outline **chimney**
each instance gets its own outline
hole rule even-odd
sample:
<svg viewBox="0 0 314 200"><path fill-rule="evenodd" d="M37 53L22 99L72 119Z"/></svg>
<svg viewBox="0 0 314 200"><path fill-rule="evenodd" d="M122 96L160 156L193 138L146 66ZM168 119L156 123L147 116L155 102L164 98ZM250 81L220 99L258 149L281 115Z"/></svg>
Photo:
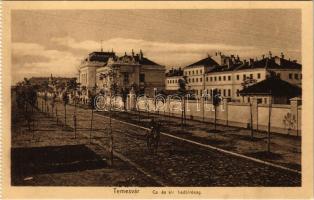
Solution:
<svg viewBox="0 0 314 200"><path fill-rule="evenodd" d="M250 58L249 61L249 65L253 66L254 60L255 59Z"/></svg>
<svg viewBox="0 0 314 200"><path fill-rule="evenodd" d="M134 50L132 48L132 55L134 58Z"/></svg>
<svg viewBox="0 0 314 200"><path fill-rule="evenodd" d="M272 54L270 50L269 53L269 58L272 58Z"/></svg>
<svg viewBox="0 0 314 200"><path fill-rule="evenodd" d="M141 61L143 57L143 53L141 49L140 50L140 59Z"/></svg>
<svg viewBox="0 0 314 200"><path fill-rule="evenodd" d="M126 52L125 51L125 56L127 56Z"/></svg>
<svg viewBox="0 0 314 200"><path fill-rule="evenodd" d="M281 58L284 59L284 55L282 51L281 54Z"/></svg>

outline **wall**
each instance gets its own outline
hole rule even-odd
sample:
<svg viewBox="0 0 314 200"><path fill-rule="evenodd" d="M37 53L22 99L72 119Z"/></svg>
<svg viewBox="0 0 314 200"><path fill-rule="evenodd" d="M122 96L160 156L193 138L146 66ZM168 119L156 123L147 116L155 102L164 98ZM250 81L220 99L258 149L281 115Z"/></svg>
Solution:
<svg viewBox="0 0 314 200"><path fill-rule="evenodd" d="M256 101L251 104L247 103L243 103L227 102L225 98L219 107L218 105L217 114L217 123L232 126L245 128L250 127L251 121L251 111L252 109L253 128L255 130L268 131L269 106L266 104L257 104ZM294 135L301 135L301 106L293 101L291 99L291 104L283 105L273 104L271 108L271 132ZM186 103L186 113L187 119L192 119L211 122L214 122L214 107L208 102L204 102L200 100L188 100ZM157 103L160 114L163 114L180 117L183 109L181 102L177 99L171 99L173 100L166 99L162 105ZM147 110L148 107L151 112L154 112L155 104L153 99L143 99L138 105L140 110ZM128 106L128 108L132 108L132 106Z"/></svg>

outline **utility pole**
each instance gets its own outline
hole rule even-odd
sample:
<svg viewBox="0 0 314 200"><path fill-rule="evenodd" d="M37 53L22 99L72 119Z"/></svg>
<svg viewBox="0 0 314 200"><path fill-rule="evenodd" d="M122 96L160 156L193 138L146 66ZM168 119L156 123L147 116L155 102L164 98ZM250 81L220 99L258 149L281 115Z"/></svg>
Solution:
<svg viewBox="0 0 314 200"><path fill-rule="evenodd" d="M269 154L270 151L270 139L271 141L270 135L271 119L271 113L272 101L272 97L270 93L269 102L269 111L268 118L269 116L268 123L268 135L267 150Z"/></svg>

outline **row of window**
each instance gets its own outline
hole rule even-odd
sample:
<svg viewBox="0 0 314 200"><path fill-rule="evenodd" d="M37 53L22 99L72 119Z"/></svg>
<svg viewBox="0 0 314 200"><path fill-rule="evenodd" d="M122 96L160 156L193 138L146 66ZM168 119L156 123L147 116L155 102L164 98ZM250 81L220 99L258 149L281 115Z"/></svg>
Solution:
<svg viewBox="0 0 314 200"><path fill-rule="evenodd" d="M191 75L197 75L202 74L203 70L202 72L202 69L198 70L186 71L184 73L186 76Z"/></svg>
<svg viewBox="0 0 314 200"><path fill-rule="evenodd" d="M231 89L217 89L221 96L226 97L231 97ZM203 95L203 90L195 90L196 95ZM211 91L207 89L204 91L204 92L209 95L211 94Z"/></svg>
<svg viewBox="0 0 314 200"><path fill-rule="evenodd" d="M289 73L289 79L293 80L291 79L293 79L297 80L302 79L302 74L294 73L295 74ZM279 74L279 76L280 76L280 75Z"/></svg>
<svg viewBox="0 0 314 200"><path fill-rule="evenodd" d="M87 84L87 74L81 74L81 82L85 84Z"/></svg>
<svg viewBox="0 0 314 200"><path fill-rule="evenodd" d="M222 76L206 77L206 82L219 81L231 81L231 75L227 75L229 76ZM191 83L198 82L202 82L202 78L188 78L188 82L190 83L193 82ZM242 80L246 80L247 78L254 79L254 75L252 74L248 74L250 75L243 74L242 79ZM259 73L258 73L256 78L259 79L261 78L261 74ZM240 80L240 75L236 75L236 80Z"/></svg>
<svg viewBox="0 0 314 200"><path fill-rule="evenodd" d="M167 80L167 83L170 84L174 83L178 83L178 79L174 79L172 80Z"/></svg>
<svg viewBox="0 0 314 200"><path fill-rule="evenodd" d="M206 77L206 82L219 81L231 81L231 75L227 75L229 76L216 76ZM238 74L236 76L236 80L240 80L241 77L243 79L241 80L252 79L261 79L261 74L259 73L255 74L257 75L251 74L243 74L242 77ZM289 74L289 79L293 79L297 80L302 79L302 74L294 73L296 74L290 73ZM201 79L203 78L189 78L187 79L188 83L196 83L204 81ZM178 79L173 79L175 80L169 80L166 82L171 83L178 83ZM277 73L277 75L280 79L281 74L279 73ZM267 79L267 76L266 77Z"/></svg>

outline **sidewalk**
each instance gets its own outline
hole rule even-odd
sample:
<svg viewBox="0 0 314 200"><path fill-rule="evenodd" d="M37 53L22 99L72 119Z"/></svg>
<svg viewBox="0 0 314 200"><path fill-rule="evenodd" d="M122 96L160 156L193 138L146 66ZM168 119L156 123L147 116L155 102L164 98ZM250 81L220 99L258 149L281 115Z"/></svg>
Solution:
<svg viewBox="0 0 314 200"><path fill-rule="evenodd" d="M55 118L49 117L45 114L36 110L33 116L35 120L34 128L29 129L23 115L12 102L12 110L14 114L12 117L12 123L11 170L11 185L60 186L64 185L69 186L159 186L156 183L133 167L117 158L114 159L114 168L108 166L106 161L107 153L104 149L96 145L90 144L88 137L81 137L74 140L74 132L68 128L62 128L61 124L56 124Z"/></svg>

